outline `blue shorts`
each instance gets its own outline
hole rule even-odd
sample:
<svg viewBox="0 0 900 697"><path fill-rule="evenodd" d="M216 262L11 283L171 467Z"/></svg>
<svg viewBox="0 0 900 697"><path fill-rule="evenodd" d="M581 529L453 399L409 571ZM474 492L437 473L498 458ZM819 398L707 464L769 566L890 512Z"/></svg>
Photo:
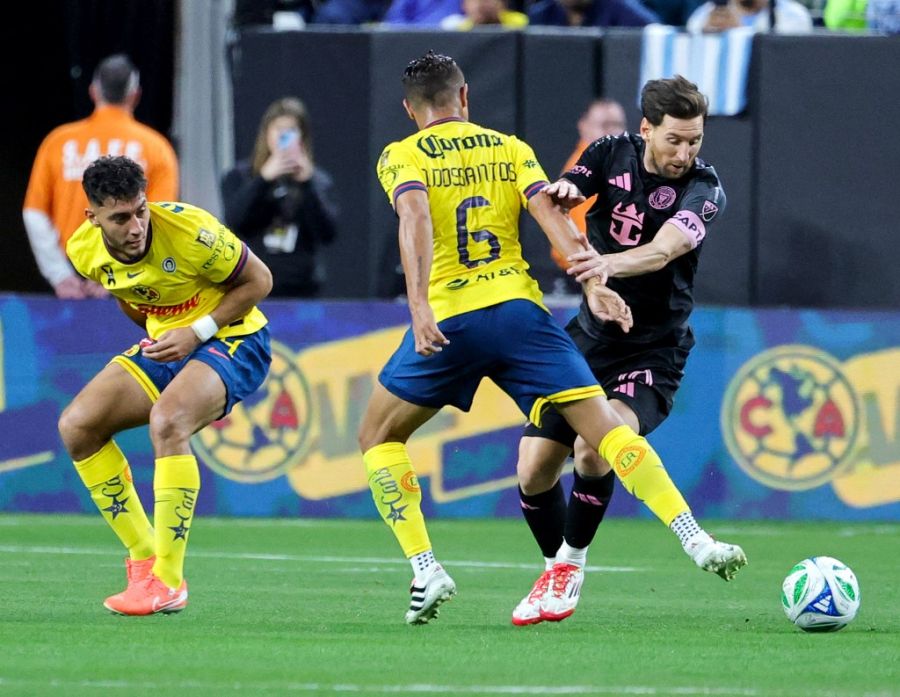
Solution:
<svg viewBox="0 0 900 697"><path fill-rule="evenodd" d="M178 361L160 362L144 357L140 345L135 345L110 361L120 365L137 380L155 404L161 393L188 362L192 360L200 361L210 366L220 377L226 388L226 405L221 417L229 413L234 406L261 386L265 379L271 362L271 352L268 328L264 327L251 334L220 339L212 339L202 344L186 357Z"/></svg>
<svg viewBox="0 0 900 697"><path fill-rule="evenodd" d="M435 408L452 405L466 412L470 409L474 395L482 378L489 377L514 400L522 412L533 421L548 403L562 403L604 394L586 362L568 335L547 311L529 300L513 300L448 318L437 324L450 343L439 353L426 358L416 353L412 330L407 331L399 347L379 374L379 381L388 391L406 401L417 405Z"/></svg>

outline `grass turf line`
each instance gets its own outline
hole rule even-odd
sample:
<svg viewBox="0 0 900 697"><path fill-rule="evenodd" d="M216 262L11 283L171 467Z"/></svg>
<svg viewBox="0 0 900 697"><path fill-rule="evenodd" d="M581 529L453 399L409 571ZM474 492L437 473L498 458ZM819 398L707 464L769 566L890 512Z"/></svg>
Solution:
<svg viewBox="0 0 900 697"><path fill-rule="evenodd" d="M514 628L509 613L539 573L540 556L522 520L435 521L430 525L435 551L458 583L459 593L433 625L410 627L403 623L410 572L389 532L380 521L271 521L197 518L186 565L191 597L186 612L170 617L120 618L103 611L102 599L124 586L124 568L119 545L98 516L0 516L0 576L5 590L0 617L0 695L86 695L108 690L136 695L187 692L193 695L250 694L592 694L888 697L900 694L900 593L896 581L900 525L834 523L709 523L709 531L744 547L751 562L731 584L692 566L671 534L652 520L606 520L589 555L589 564L635 570L588 573L579 610L566 622ZM861 614L849 628L832 635L805 635L791 626L782 613L779 597L782 578L797 560L817 553L837 557L855 569L862 588ZM505 566L453 565L452 560Z"/></svg>

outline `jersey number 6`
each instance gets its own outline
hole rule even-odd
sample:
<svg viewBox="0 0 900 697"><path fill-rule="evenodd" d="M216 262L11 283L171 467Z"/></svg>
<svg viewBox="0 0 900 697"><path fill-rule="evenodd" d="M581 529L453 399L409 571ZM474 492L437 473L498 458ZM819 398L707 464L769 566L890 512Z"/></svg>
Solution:
<svg viewBox="0 0 900 697"><path fill-rule="evenodd" d="M487 230L480 230L470 231L467 226L467 217L469 209L491 205L488 200L480 196L465 198L456 208L458 252L460 263L470 269L494 261L500 257L500 243L497 236ZM470 234L473 241L478 242L488 242L490 249L488 256L477 259L471 259L468 247Z"/></svg>

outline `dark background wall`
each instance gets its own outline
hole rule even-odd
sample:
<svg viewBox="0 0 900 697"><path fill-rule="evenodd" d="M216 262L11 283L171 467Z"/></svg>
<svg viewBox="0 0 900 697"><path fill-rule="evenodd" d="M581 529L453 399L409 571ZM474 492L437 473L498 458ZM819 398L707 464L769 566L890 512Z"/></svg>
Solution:
<svg viewBox="0 0 900 697"><path fill-rule="evenodd" d="M696 299L706 304L795 305L815 307L896 307L900 301L900 281L895 271L898 227L889 210L897 188L894 171L900 155L896 126L900 118L900 41L893 38L834 36L784 37L760 35L754 41L747 112L737 117L710 117L702 156L716 166L728 194L728 210L705 241ZM354 268L353 277L333 276L325 290L335 296L389 295L402 289L402 281L393 274L397 264L395 219L374 175L374 164L384 145L413 131L402 109L399 78L406 63L429 47L456 57L470 84L471 118L487 126L519 134L533 146L549 175L554 177L577 141L575 123L584 106L595 96L614 97L625 104L630 129L637 130L640 118L637 104L641 42L639 31L529 31L517 33L475 32L466 34L386 31L341 33L248 31L238 43L247 70L234 82L238 153L246 151L263 106L260 94L295 93L312 104L318 161L344 181L341 244L327 251L329 269ZM546 290L555 272L540 232L524 215L523 234L526 255ZM345 69L321 60L324 56L343 55Z"/></svg>
<svg viewBox="0 0 900 697"><path fill-rule="evenodd" d="M756 277L758 302L777 305L784 296L797 306L900 307L900 225L897 214L900 195L900 132L900 37L870 37L860 42L845 36L824 37L763 37L757 52L758 70L755 184L758 188L755 225L758 235Z"/></svg>
<svg viewBox="0 0 900 697"><path fill-rule="evenodd" d="M696 296L701 303L833 307L898 307L900 282L895 270L898 228L894 213L900 145L895 129L900 118L900 42L899 38L836 36L784 37L761 35L754 40L748 110L741 117L710 117L702 156L715 165L728 191L728 209L705 242ZM399 78L407 61L430 48L456 56L466 73L472 102L471 117L487 126L518 134L533 146L550 177L554 177L578 140L575 123L584 106L596 95L623 101L631 130L638 128L639 31L545 30L457 33L311 30L290 33L253 28L240 33L229 57L233 73L236 158L248 156L260 116L271 99L291 93L304 99L312 115L317 161L336 178L342 211L338 241L326 251L326 297L389 297L403 290L397 272L396 221L373 172L383 146L410 133L414 127L402 110ZM42 137L54 126L90 113L87 85L96 62L111 52L128 51L141 69L144 94L137 117L169 135L172 121L175 20L174 0L73 0L23 4L24 22L3 24L0 43L7 59L0 81L13 106L0 169L0 253L7 262L0 290L47 291L34 264L21 221L21 205L33 156ZM522 220L525 253L546 290L556 273L541 234L526 215ZM12 52L13 38L27 49Z"/></svg>

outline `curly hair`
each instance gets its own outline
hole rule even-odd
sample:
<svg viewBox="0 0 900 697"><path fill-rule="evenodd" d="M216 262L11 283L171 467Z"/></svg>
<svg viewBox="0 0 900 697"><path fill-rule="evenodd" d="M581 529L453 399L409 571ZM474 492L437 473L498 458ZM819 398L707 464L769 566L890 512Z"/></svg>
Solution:
<svg viewBox="0 0 900 697"><path fill-rule="evenodd" d="M89 201L96 205L102 205L109 199L116 201L130 201L146 190L147 181L141 166L129 158L122 156L105 156L96 160L88 166L83 175L82 185Z"/></svg>

